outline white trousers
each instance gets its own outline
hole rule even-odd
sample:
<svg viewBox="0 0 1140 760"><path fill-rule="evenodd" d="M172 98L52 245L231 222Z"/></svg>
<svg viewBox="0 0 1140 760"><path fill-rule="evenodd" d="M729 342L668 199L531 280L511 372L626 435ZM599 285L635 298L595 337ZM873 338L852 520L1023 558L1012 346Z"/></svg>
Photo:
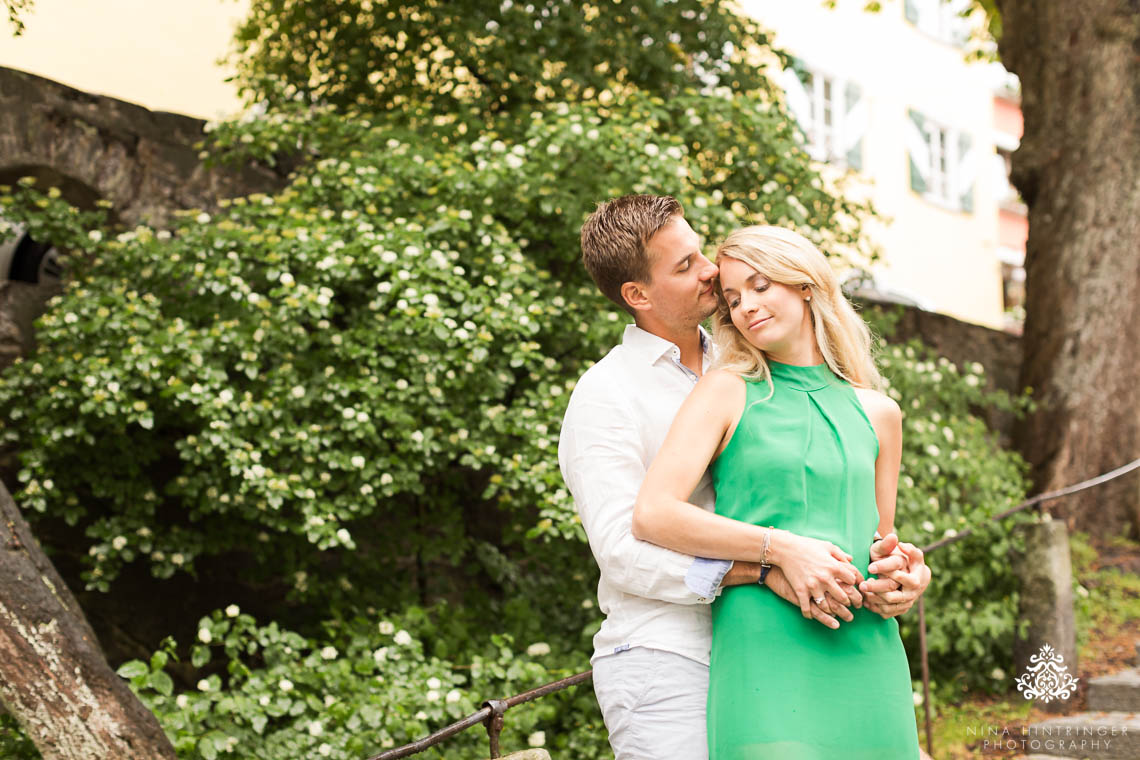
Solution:
<svg viewBox="0 0 1140 760"><path fill-rule="evenodd" d="M593 666L593 680L595 693L603 714L615 760L707 760L706 705L709 677L709 667L679 654L636 646L626 651L596 659Z"/></svg>

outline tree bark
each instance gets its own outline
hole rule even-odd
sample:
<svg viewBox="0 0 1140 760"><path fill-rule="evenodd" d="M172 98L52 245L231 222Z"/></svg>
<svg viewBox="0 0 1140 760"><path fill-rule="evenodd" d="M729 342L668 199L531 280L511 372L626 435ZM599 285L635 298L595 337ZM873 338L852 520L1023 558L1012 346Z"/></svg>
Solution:
<svg viewBox="0 0 1140 760"><path fill-rule="evenodd" d="M1021 384L1032 388L1038 409L1021 423L1014 438L1029 464L1037 493L1077 482L1140 458L1140 34L1140 0L997 0L1003 31L998 47L1003 64L1020 78L1025 129L1020 148L1013 156L1012 179L1028 206L1029 232L1026 255L1027 295ZM1136 474L1053 504L1051 510L1075 528L1106 536L1127 530L1140 537L1140 476Z"/></svg>
<svg viewBox="0 0 1140 760"><path fill-rule="evenodd" d="M174 750L155 718L132 693L125 681L111 670L79 605L35 540L6 488L0 483L0 516L3 520L0 551L0 704L19 721L46 760L159 760L175 760Z"/></svg>

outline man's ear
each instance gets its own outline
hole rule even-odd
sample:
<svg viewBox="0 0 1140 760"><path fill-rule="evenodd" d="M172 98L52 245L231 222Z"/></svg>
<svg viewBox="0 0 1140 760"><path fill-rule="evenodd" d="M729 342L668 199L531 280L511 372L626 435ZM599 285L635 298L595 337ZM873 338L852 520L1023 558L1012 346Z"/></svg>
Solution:
<svg viewBox="0 0 1140 760"><path fill-rule="evenodd" d="M651 304L643 284L632 281L626 281L621 287L620 292L624 300L628 303L630 307L636 311L644 311L651 308Z"/></svg>

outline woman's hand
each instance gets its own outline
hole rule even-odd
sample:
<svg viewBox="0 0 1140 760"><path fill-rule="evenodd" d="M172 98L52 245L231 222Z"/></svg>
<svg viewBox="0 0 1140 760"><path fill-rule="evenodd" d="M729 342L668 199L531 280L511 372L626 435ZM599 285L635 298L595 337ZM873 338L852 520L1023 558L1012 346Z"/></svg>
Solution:
<svg viewBox="0 0 1140 760"><path fill-rule="evenodd" d="M829 628L836 629L840 626L839 618L846 622L850 622L855 618L847 605L852 605L858 608L862 606L862 598L858 591L853 587L845 587L847 594L843 600L833 600L829 595L821 605L812 604L810 609L812 618ZM772 567L766 576L764 584L774 593L778 596L794 605L798 605L798 600L791 585L779 567Z"/></svg>
<svg viewBox="0 0 1140 760"><path fill-rule="evenodd" d="M805 618L814 618L813 605L818 606L825 612L836 613L840 607L845 607L844 602L853 604L853 594L857 595L855 588L865 579L852 563L853 557L830 542L794 534L787 531L772 529L770 562L781 569L795 596L795 600Z"/></svg>

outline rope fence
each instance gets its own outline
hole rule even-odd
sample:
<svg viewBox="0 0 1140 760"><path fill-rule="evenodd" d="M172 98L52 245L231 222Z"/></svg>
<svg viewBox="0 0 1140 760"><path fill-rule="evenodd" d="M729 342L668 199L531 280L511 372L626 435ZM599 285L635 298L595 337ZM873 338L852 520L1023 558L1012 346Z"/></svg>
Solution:
<svg viewBox="0 0 1140 760"><path fill-rule="evenodd" d="M504 725L504 714L510 708L591 680L593 670L588 670L510 697L504 700L486 700L480 710L417 741L370 756L367 760L395 760L420 753L478 724L483 724L488 732L490 758L500 758L499 737ZM928 554L973 535L977 530L999 522L1013 515L1069 495L1095 487L1140 469L1140 457L1122 466L1082 482L1037 495L990 518L980 525L971 527L922 547L923 554ZM932 722L930 707L930 684L924 599L921 595L917 602L927 754L933 755Z"/></svg>

